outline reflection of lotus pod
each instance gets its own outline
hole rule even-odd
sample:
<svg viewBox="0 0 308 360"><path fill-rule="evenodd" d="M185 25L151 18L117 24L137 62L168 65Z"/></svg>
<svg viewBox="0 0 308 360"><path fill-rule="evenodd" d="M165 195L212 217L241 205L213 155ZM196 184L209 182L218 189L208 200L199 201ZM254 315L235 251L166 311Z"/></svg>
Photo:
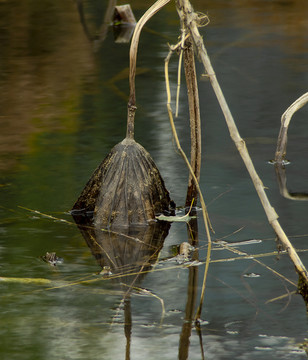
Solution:
<svg viewBox="0 0 308 360"><path fill-rule="evenodd" d="M124 283L130 284L132 280L132 275L135 276L140 271L145 271L151 268L151 264L155 263L158 257L160 251L163 246L165 238L168 234L171 224L167 222L158 221L149 225L139 226L131 226L120 230L120 232L103 230L99 227L94 226L95 218L88 217L80 211L77 215L73 213L73 217L93 255L103 270L103 275L122 275L119 280ZM138 283L143 276L138 276Z"/></svg>
<svg viewBox="0 0 308 360"><path fill-rule="evenodd" d="M82 209L89 211L94 211L95 219L95 225L106 227L111 226L115 227L139 224L145 224L155 219L155 215L163 213L169 214L170 210L170 199L169 194L164 185L164 182L154 162L147 151L139 144L132 139L127 138L115 146L95 171L74 206L72 210Z"/></svg>
<svg viewBox="0 0 308 360"><path fill-rule="evenodd" d="M90 238L86 239L89 247L102 268L109 265L113 273L124 273L128 275L132 272L138 272L143 265L146 268L156 261L170 227L170 223L158 222L157 223L145 226L131 227L128 229L123 229L123 233L107 232L94 228L94 235Z"/></svg>

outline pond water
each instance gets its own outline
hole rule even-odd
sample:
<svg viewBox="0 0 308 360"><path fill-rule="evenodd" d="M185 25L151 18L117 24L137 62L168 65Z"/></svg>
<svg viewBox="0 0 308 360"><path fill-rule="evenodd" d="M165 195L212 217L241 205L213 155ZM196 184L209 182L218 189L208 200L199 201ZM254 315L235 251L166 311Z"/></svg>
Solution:
<svg viewBox="0 0 308 360"><path fill-rule="evenodd" d="M203 68L198 64L203 149L201 185L215 233L199 331L194 327L193 319L200 297L207 247L207 240L200 211L198 214L198 232L192 231L186 223L175 222L162 233L152 232L149 242L156 246L154 251L133 240L81 231L68 213L93 171L114 145L123 139L126 129L126 109L128 93L128 44L119 42L119 36L102 25L108 1L88 0L83 2L44 0L38 1L0 1L1 92L0 105L0 200L1 340L0 355L1 359L225 359L306 359L307 320L305 304L301 296L295 293L298 278L287 255L278 253L274 234L268 223L247 172L230 137L210 84L202 74ZM307 268L308 202L281 197L273 165L268 163L274 156L281 115L291 103L308 90L308 44L307 1L294 0L266 1L208 1L193 1L194 8L209 15L211 23L200 29L217 76L241 135L246 141L250 154L284 229ZM148 23L142 35L138 55L136 86L138 108L136 118L136 140L148 150L158 166L173 199L180 208L185 202L188 172L173 142L167 113L163 67L169 44L176 44L179 33L178 16L172 2ZM288 192L307 193L308 107L304 107L293 118L289 129L288 158L291 163L286 168ZM184 83L180 99L180 112L176 125L183 148L189 154L188 112ZM193 254L194 263L175 257L177 247L193 239L196 249ZM132 0L131 4L137 20L151 3ZM64 261L52 267L41 259L47 252L54 252ZM172 89L176 89L177 58L174 54L170 66ZM104 268L105 275L99 273L107 262L118 264L118 272ZM139 261L150 256L150 261L144 266ZM148 234L132 234L145 239Z"/></svg>

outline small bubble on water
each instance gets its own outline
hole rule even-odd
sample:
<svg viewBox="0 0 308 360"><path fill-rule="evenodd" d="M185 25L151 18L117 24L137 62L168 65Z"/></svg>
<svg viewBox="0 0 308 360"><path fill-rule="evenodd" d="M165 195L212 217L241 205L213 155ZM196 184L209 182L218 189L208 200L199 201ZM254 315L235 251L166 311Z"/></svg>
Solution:
<svg viewBox="0 0 308 360"><path fill-rule="evenodd" d="M260 274L254 273L248 273L243 275L244 277L253 278L257 278L261 276Z"/></svg>

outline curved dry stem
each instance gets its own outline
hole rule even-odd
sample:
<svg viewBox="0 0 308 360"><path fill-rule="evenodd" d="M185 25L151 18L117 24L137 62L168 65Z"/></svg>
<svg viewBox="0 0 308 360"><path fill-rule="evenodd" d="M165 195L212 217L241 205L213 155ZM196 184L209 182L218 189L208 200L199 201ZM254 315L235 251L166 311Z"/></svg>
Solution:
<svg viewBox="0 0 308 360"><path fill-rule="evenodd" d="M290 122L292 117L296 111L297 111L305 105L308 101L308 92L304 94L290 105L288 109L284 112L281 118L281 126L280 131L278 137L277 146L275 156L275 162L279 164L282 164L284 159L286 155L287 137L287 133Z"/></svg>
<svg viewBox="0 0 308 360"><path fill-rule="evenodd" d="M126 136L133 139L134 135L134 122L136 107L135 79L136 72L136 68L137 54L140 35L143 27L150 18L159 11L162 7L166 5L170 0L157 0L144 14L140 19L136 25L132 39L131 44L129 56L130 60L129 82L130 88L130 94L128 104L127 130Z"/></svg>

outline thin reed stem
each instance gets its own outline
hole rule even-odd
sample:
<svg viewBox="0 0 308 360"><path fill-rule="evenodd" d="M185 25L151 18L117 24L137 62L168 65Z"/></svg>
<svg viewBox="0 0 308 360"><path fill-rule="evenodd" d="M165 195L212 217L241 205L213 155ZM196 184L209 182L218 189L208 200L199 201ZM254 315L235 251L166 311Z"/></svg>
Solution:
<svg viewBox="0 0 308 360"><path fill-rule="evenodd" d="M196 322L201 316L202 309L204 298L207 276L210 262L211 250L211 246L212 242L211 240L210 229L213 231L209 218L205 203L202 192L199 185L198 181L187 157L180 144L179 140L174 123L172 110L171 105L171 95L170 88L168 67L170 58L172 54L172 49L165 60L165 77L167 97L167 107L168 113L173 135L176 143L177 148L184 160L194 181L199 194L203 217L206 233L208 240L208 244L206 260L200 301L195 317Z"/></svg>

